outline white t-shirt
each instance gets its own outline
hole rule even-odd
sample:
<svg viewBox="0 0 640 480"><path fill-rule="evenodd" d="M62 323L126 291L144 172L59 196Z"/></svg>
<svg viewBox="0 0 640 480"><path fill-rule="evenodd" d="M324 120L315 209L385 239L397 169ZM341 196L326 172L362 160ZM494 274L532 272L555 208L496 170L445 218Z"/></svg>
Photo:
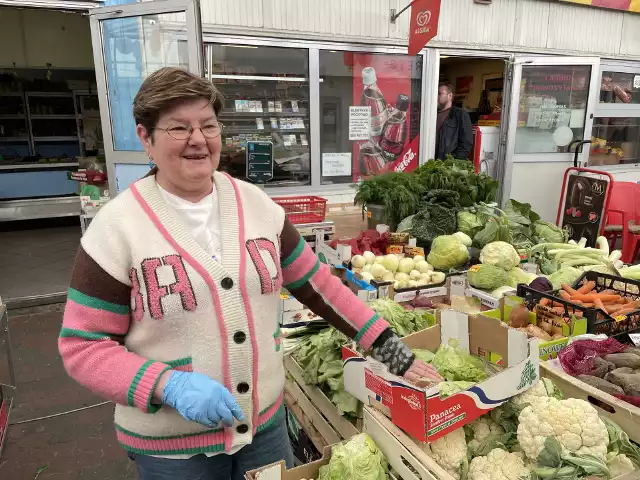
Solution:
<svg viewBox="0 0 640 480"><path fill-rule="evenodd" d="M170 193L158 186L161 193L166 203L170 205L178 214L199 245L217 261L221 261L222 250L220 237L221 229L221 224L218 199L215 191L205 197L197 203L193 203L189 201Z"/></svg>

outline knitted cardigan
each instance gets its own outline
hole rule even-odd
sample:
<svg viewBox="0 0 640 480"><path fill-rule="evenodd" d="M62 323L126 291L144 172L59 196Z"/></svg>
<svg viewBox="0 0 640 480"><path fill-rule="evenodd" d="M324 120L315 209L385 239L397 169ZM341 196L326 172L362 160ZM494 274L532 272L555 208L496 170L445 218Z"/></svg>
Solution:
<svg viewBox="0 0 640 480"><path fill-rule="evenodd" d="M72 276L58 347L67 371L78 382L116 404L115 424L118 441L129 451L140 454L162 455L228 452L249 443L256 433L269 427L283 408L284 373L277 315L280 288L284 285L296 298L367 349L386 346L384 357L402 359L394 368L402 374L414 360L409 351L399 350L397 338L390 330L388 324L353 295L320 261L285 217L284 212L260 189L217 172L213 178L219 201L222 229L222 263L213 260L189 233L175 212L163 201L154 176L141 179L102 208L82 238ZM152 404L152 394L161 374L170 369L199 372L223 384L234 395L246 417L231 428L210 428L186 420L172 408Z"/></svg>

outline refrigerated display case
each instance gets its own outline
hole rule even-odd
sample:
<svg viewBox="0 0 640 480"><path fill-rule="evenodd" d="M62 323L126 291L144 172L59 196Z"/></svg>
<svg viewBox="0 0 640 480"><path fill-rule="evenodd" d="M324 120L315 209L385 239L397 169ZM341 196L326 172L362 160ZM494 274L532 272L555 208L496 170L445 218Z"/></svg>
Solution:
<svg viewBox="0 0 640 480"><path fill-rule="evenodd" d="M222 149L219 169L237 178L246 179L246 146L248 141L271 141L274 147L274 177L266 186L303 186L311 184L309 83L308 64L308 50L302 49L240 45L206 44L207 75L225 97L224 107L218 118L224 127L222 135Z"/></svg>

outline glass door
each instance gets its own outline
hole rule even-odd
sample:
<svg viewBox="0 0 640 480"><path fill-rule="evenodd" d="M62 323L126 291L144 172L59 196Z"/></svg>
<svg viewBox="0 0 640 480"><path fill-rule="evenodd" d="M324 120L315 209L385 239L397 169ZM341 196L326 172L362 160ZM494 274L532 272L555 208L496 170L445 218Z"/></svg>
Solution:
<svg viewBox="0 0 640 480"><path fill-rule="evenodd" d="M186 69L203 76L203 48L199 4L198 0L157 0L96 9L91 11L91 30L105 155L110 191L112 197L148 171L148 160L136 135L135 123L132 112L133 99L145 78L152 73L164 67L172 66Z"/></svg>
<svg viewBox="0 0 640 480"><path fill-rule="evenodd" d="M598 83L599 57L534 57L516 56L513 69L513 81L510 97L509 114L502 202L507 202L510 198L529 203L547 221L555 222L565 169L573 166L576 142L590 139L595 107L600 89ZM578 161L582 166L588 160L589 150L588 146L578 153Z"/></svg>

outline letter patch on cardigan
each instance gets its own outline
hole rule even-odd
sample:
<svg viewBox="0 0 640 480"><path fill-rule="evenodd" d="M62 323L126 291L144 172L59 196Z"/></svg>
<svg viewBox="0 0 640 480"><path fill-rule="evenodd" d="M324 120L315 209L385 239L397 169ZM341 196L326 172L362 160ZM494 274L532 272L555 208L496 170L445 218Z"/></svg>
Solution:
<svg viewBox="0 0 640 480"><path fill-rule="evenodd" d="M129 277L132 285L131 290L131 314L134 321L139 321L143 319L144 313L144 303L142 295L140 289L140 285L137 268L132 268L130 271Z"/></svg>
<svg viewBox="0 0 640 480"><path fill-rule="evenodd" d="M262 294L279 292L282 282L282 277L279 257L273 242L265 238L259 238L246 241L246 247L250 255L260 279Z"/></svg>
<svg viewBox="0 0 640 480"><path fill-rule="evenodd" d="M149 258L142 261L141 268L146 289L148 306L150 315L155 319L162 319L165 313L163 308L162 299L173 294L178 294L181 302L182 308L188 311L195 311L197 304L194 292L182 259L177 253L159 258Z"/></svg>

